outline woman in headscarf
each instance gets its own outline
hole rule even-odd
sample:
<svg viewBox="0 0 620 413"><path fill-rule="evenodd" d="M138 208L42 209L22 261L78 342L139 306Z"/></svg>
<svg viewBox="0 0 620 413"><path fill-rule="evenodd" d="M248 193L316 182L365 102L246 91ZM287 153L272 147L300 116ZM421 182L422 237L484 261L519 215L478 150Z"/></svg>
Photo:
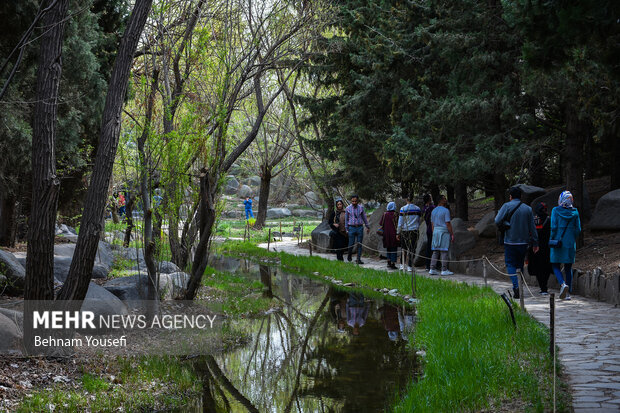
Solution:
<svg viewBox="0 0 620 413"><path fill-rule="evenodd" d="M581 225L578 211L573 205L573 196L569 191L565 191L560 194L558 201L558 206L552 210L551 219L550 248L550 259L554 273L560 285L560 298L570 300L570 293L572 281L572 266L575 261L576 244L576 240L581 231ZM564 273L566 278L562 277L561 264L564 264ZM557 247L552 246L556 241L560 242Z"/></svg>
<svg viewBox="0 0 620 413"><path fill-rule="evenodd" d="M549 241L550 233L550 220L548 213L547 205L540 201L536 206L534 212L535 213L534 220L538 236L538 242L539 250L534 253L532 245L528 249L528 269L529 273L536 276L540 289L540 295L548 295L548 290L547 286L549 276L553 271L550 261Z"/></svg>
<svg viewBox="0 0 620 413"><path fill-rule="evenodd" d="M343 255L348 242L345 225L345 210L343 201L339 198L336 202L336 210L332 212L329 219L329 223L332 230L333 242L333 248L336 250L337 260L344 261Z"/></svg>
<svg viewBox="0 0 620 413"><path fill-rule="evenodd" d="M398 244L396 227L397 227L398 216L395 214L396 206L395 202L390 202L387 206L386 211L381 218L380 225L383 229L383 245L387 251L387 265L389 268L396 269L397 253Z"/></svg>

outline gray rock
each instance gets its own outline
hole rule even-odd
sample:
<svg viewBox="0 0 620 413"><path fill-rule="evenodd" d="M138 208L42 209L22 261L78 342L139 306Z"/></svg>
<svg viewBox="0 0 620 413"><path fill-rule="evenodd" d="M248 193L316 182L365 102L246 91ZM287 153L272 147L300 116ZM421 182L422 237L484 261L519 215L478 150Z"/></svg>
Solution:
<svg viewBox="0 0 620 413"><path fill-rule="evenodd" d="M296 209L292 210L292 215L298 217L319 217L323 215L321 214L323 213L312 210L300 209Z"/></svg>
<svg viewBox="0 0 620 413"><path fill-rule="evenodd" d="M99 241L98 250L95 256L95 263L105 266L108 270L113 265L114 261L114 254L111 245L108 243L103 241ZM68 257L73 257L74 251L75 253L76 244L68 243L61 244L56 244L54 247L54 255Z"/></svg>
<svg viewBox="0 0 620 413"><path fill-rule="evenodd" d="M174 273L182 271L181 270L177 265L169 261L163 261L159 263L158 269L161 274L169 274Z"/></svg>
<svg viewBox="0 0 620 413"><path fill-rule="evenodd" d="M620 230L620 189L616 189L616 190L609 192L602 197L598 201L593 215L589 225L590 229L599 230L611 230L616 231Z"/></svg>
<svg viewBox="0 0 620 413"><path fill-rule="evenodd" d="M148 274L145 272L140 272L129 276L116 278L109 281L105 284L103 288L113 294L114 296L123 301L134 301L146 299L147 295L148 281Z"/></svg>
<svg viewBox="0 0 620 413"><path fill-rule="evenodd" d="M3 332L0 335L0 354L6 355L9 354L17 354L21 353L22 341L22 334L16 323L4 314L0 313L0 332Z"/></svg>
<svg viewBox="0 0 620 413"><path fill-rule="evenodd" d="M320 205L321 203L320 197L314 192L310 191L304 194L304 200L306 205L309 206Z"/></svg>
<svg viewBox="0 0 620 413"><path fill-rule="evenodd" d="M224 190L225 194L229 195L233 195L236 194L239 186L239 183L237 179L232 175L228 175L225 179L225 186Z"/></svg>
<svg viewBox="0 0 620 413"><path fill-rule="evenodd" d="M286 205L285 203L285 207L291 210L298 209L303 207L303 205L295 204L290 203L292 204L287 203Z"/></svg>
<svg viewBox="0 0 620 413"><path fill-rule="evenodd" d="M537 198L546 194L546 190L540 187L522 184L514 185L522 190L522 196L521 198L524 203L528 204Z"/></svg>
<svg viewBox="0 0 620 413"><path fill-rule="evenodd" d="M261 178L258 176L252 176L248 178L247 178L242 181L243 184L253 187L257 187L260 186L261 182Z"/></svg>
<svg viewBox="0 0 620 413"><path fill-rule="evenodd" d="M72 257L56 256L54 258L54 277L60 281L65 282L69 272L71 263L72 261ZM93 267L92 274L92 279L101 279L106 278L110 269L100 264L95 263Z"/></svg>
<svg viewBox="0 0 620 413"><path fill-rule="evenodd" d="M174 299L182 295L186 288L188 282L190 278L190 275L184 272L175 272L168 274L162 274L160 277L160 290L162 298L167 299Z"/></svg>
<svg viewBox="0 0 620 413"><path fill-rule="evenodd" d="M12 253L0 249L0 274L3 274L7 278L12 290L19 291L23 291L25 279L25 269Z"/></svg>
<svg viewBox="0 0 620 413"><path fill-rule="evenodd" d="M7 317L16 324L20 331L23 331L23 312L21 311L9 309L0 307L0 314L1 314ZM1 328L0 331L2 331Z"/></svg>
<svg viewBox="0 0 620 413"><path fill-rule="evenodd" d="M92 311L95 315L95 319L99 319L100 316L106 317L116 315L124 315L128 314L127 306L117 297L105 288L91 282L84 300L81 307L81 311Z"/></svg>
<svg viewBox="0 0 620 413"><path fill-rule="evenodd" d="M496 238L496 232L497 228L494 221L495 217L495 212L491 211L483 216L480 221L476 224L475 228L479 236L485 238Z"/></svg>
<svg viewBox="0 0 620 413"><path fill-rule="evenodd" d="M429 242L426 231L426 222L422 220L422 222L419 228L418 236L418 240L416 245L415 254L414 266L423 265L426 261L426 253L427 243Z"/></svg>
<svg viewBox="0 0 620 413"><path fill-rule="evenodd" d="M370 201L366 203L365 204L364 206L368 209L376 209L380 207L382 205L377 201Z"/></svg>
<svg viewBox="0 0 620 413"><path fill-rule="evenodd" d="M292 216L292 214L290 210L286 208L269 208L266 213L268 219L276 219L288 217Z"/></svg>
<svg viewBox="0 0 620 413"><path fill-rule="evenodd" d="M450 252L452 257L457 257L474 247L476 243L476 235L468 230L466 225L462 219L458 218L455 218L451 220L454 234L455 241L450 245Z"/></svg>
<svg viewBox="0 0 620 413"><path fill-rule="evenodd" d="M561 187L550 191L544 195L537 198L533 200L530 204L533 210L539 202L544 202L548 205L549 214L551 214L551 210L558 205L558 200L559 196L567 187ZM590 217L591 211L589 194L584 183L584 203L583 207L579 211L581 220L582 219Z"/></svg>
<svg viewBox="0 0 620 413"><path fill-rule="evenodd" d="M329 235L331 230L328 221L324 221L316 227L311 233L311 238L313 245L313 249L319 252L328 252L331 248L331 239Z"/></svg>
<svg viewBox="0 0 620 413"><path fill-rule="evenodd" d="M230 175L236 176L241 174L242 173L242 169L237 163L233 163L228 171Z"/></svg>
<svg viewBox="0 0 620 413"><path fill-rule="evenodd" d="M246 185L242 185L238 188L237 195L241 198L252 197L254 193L253 189L250 187Z"/></svg>
<svg viewBox="0 0 620 413"><path fill-rule="evenodd" d="M386 203L375 210L368 218L369 223L370 227L370 231L368 234L364 229L363 245L372 249L367 251L371 254L376 255L372 250L379 250L384 251L382 239L379 235L376 234L377 230L378 230L381 218L385 212L387 205ZM406 204L406 201L403 199L398 199L394 201L396 204L396 211L398 212L400 208Z"/></svg>

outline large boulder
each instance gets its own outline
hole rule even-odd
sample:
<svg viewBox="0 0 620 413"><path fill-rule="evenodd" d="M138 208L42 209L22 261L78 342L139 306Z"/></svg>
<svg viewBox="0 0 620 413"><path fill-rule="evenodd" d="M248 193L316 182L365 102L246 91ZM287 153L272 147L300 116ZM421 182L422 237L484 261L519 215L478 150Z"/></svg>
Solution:
<svg viewBox="0 0 620 413"><path fill-rule="evenodd" d="M533 200L530 204L533 210L539 202L543 202L547 204L549 212L550 214L552 209L558 205L558 199L560 195L567 187L562 187L560 188L552 189L544 195L537 198ZM581 220L582 219L590 217L591 211L589 194L584 183L584 203L583 207L579 211Z"/></svg>
<svg viewBox="0 0 620 413"><path fill-rule="evenodd" d="M606 193L597 203L595 210L589 225L591 230L607 230L620 231L620 189L619 189Z"/></svg>
<svg viewBox="0 0 620 413"><path fill-rule="evenodd" d="M69 272L70 266L72 261L72 257L54 256L54 274L55 278L62 282L65 282ZM92 275L91 279L102 279L106 278L109 272L109 268L100 264L95 263L93 266Z"/></svg>
<svg viewBox="0 0 620 413"><path fill-rule="evenodd" d="M115 258L111 245L108 243L103 241L99 241L98 249L95 258L95 263L107 267L108 272L113 263ZM58 256L69 257L73 257L74 251L75 253L76 244L70 243L64 243L62 244L56 244L54 247L54 255Z"/></svg>
<svg viewBox="0 0 620 413"><path fill-rule="evenodd" d="M382 205L377 201L370 201L364 204L367 209L373 209L373 210L378 208Z"/></svg>
<svg viewBox="0 0 620 413"><path fill-rule="evenodd" d="M380 225L381 218L386 211L387 203L379 206L368 218L370 227L370 231L368 234L364 229L363 245L370 249L366 251L373 255L378 254L373 250L378 250L383 251L383 245L382 238L376 233ZM400 209L400 208L406 204L405 199L398 199L394 201L396 204L396 214Z"/></svg>
<svg viewBox="0 0 620 413"><path fill-rule="evenodd" d="M524 203L528 204L537 198L546 194L546 190L540 187L522 184L514 185L520 188L522 192L522 196L521 198Z"/></svg>
<svg viewBox="0 0 620 413"><path fill-rule="evenodd" d="M237 163L233 163L229 169L228 173L231 175L236 176L240 175L243 171L242 169Z"/></svg>
<svg viewBox="0 0 620 413"><path fill-rule="evenodd" d="M125 315L128 314L127 308L121 300L105 288L91 282L81 308L82 311L91 311L95 314L95 318L99 320L99 316Z"/></svg>
<svg viewBox="0 0 620 413"><path fill-rule="evenodd" d="M467 226L464 221L460 218L455 218L451 220L454 234L454 241L450 247L451 257L457 257L461 255L474 247L476 243L476 237L474 233L468 230Z"/></svg>
<svg viewBox="0 0 620 413"><path fill-rule="evenodd" d="M21 353L22 339L22 335L16 323L4 314L0 313L0 354L5 355L16 355Z"/></svg>
<svg viewBox="0 0 620 413"><path fill-rule="evenodd" d="M111 279L102 287L123 301L134 301L146 299L147 295L148 281L148 274L145 272L139 272L132 275Z"/></svg>
<svg viewBox="0 0 620 413"><path fill-rule="evenodd" d="M320 198L315 192L309 191L304 194L304 201L306 206L312 207L316 205L321 205L321 202L322 203Z"/></svg>
<svg viewBox="0 0 620 413"><path fill-rule="evenodd" d="M14 310L7 308L0 307L0 314L5 316L7 317L16 324L20 331L23 331L23 313L22 311ZM1 328L0 331L2 331Z"/></svg>
<svg viewBox="0 0 620 413"><path fill-rule="evenodd" d="M225 179L225 186L224 190L225 194L229 195L233 195L236 194L239 187L239 183L237 179L232 175L228 175Z"/></svg>
<svg viewBox="0 0 620 413"><path fill-rule="evenodd" d="M284 218L292 216L292 214L290 210L286 208L271 208L266 211L266 215L268 219L277 219Z"/></svg>
<svg viewBox="0 0 620 413"><path fill-rule="evenodd" d="M323 213L312 210L302 209L296 209L292 210L292 215L296 217L314 217L314 218L322 216L322 214Z"/></svg>
<svg viewBox="0 0 620 413"><path fill-rule="evenodd" d="M426 232L426 222L422 220L419 228L417 244L416 244L414 265L418 266L419 265L423 265L426 261L426 252L427 244L429 241Z"/></svg>
<svg viewBox="0 0 620 413"><path fill-rule="evenodd" d="M497 228L494 221L496 213L492 211L483 216L479 222L475 225L475 229L480 237L487 238L495 238L496 234Z"/></svg>
<svg viewBox="0 0 620 413"><path fill-rule="evenodd" d="M158 271L162 274L169 274L174 273L182 271L181 270L177 265L169 261L161 261L158 266Z"/></svg>
<svg viewBox="0 0 620 413"><path fill-rule="evenodd" d="M161 274L160 279L160 294L163 299L174 299L182 295L185 290L190 278L190 275L184 272L175 272L168 274Z"/></svg>
<svg viewBox="0 0 620 413"><path fill-rule="evenodd" d="M252 197L254 193L253 189L250 187L246 185L241 185L238 190L237 193L237 195L241 198Z"/></svg>
<svg viewBox="0 0 620 413"><path fill-rule="evenodd" d="M261 178L258 176L251 176L242 181L243 184L253 187L257 187L260 186L261 182Z"/></svg>
<svg viewBox="0 0 620 413"><path fill-rule="evenodd" d="M11 289L10 293L23 291L25 279L25 268L12 253L0 249L0 274L3 274L6 278L8 282L7 287L7 291ZM1 287L5 289L5 286Z"/></svg>
<svg viewBox="0 0 620 413"><path fill-rule="evenodd" d="M313 249L318 250L318 252L328 252L331 247L331 242L330 235L331 228L327 221L322 221L311 233L311 240L313 244Z"/></svg>

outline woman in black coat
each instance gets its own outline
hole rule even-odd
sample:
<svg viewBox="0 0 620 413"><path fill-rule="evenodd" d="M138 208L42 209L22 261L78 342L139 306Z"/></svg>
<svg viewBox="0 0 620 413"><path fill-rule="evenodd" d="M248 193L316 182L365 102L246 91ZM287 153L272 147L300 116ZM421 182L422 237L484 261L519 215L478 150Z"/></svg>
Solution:
<svg viewBox="0 0 620 413"><path fill-rule="evenodd" d="M549 245L550 233L550 221L546 204L540 201L536 206L534 211L535 215L534 219L537 230L539 246L538 252L534 253L531 245L528 250L528 270L530 274L536 276L540 289L540 295L548 295L547 288L547 284L549 276L553 271L550 261L550 249Z"/></svg>
<svg viewBox="0 0 620 413"><path fill-rule="evenodd" d="M344 261L343 255L348 243L348 239L346 234L345 221L345 210L343 200L336 200L336 210L331 213L328 221L332 230L330 234L333 239L333 247L336 251L338 261Z"/></svg>

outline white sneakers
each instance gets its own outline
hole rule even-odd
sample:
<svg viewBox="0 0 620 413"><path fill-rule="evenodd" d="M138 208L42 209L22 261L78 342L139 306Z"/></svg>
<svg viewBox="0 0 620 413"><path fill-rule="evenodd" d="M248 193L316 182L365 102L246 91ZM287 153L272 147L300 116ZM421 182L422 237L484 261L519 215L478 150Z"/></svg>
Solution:
<svg viewBox="0 0 620 413"><path fill-rule="evenodd" d="M567 284L563 283L561 286L560 291L560 295L559 295L561 299L565 299L568 292L568 288Z"/></svg>
<svg viewBox="0 0 620 413"><path fill-rule="evenodd" d="M401 270L405 270L405 266L402 264L400 264L399 269ZM409 266L407 266L406 269L407 272L411 272L412 270L413 269Z"/></svg>
<svg viewBox="0 0 620 413"><path fill-rule="evenodd" d="M432 269L431 269L427 272L431 275L437 275L440 274L436 271L438 270Z"/></svg>
<svg viewBox="0 0 620 413"><path fill-rule="evenodd" d="M444 276L453 275L454 273L448 270L445 270L441 272L441 275Z"/></svg>

